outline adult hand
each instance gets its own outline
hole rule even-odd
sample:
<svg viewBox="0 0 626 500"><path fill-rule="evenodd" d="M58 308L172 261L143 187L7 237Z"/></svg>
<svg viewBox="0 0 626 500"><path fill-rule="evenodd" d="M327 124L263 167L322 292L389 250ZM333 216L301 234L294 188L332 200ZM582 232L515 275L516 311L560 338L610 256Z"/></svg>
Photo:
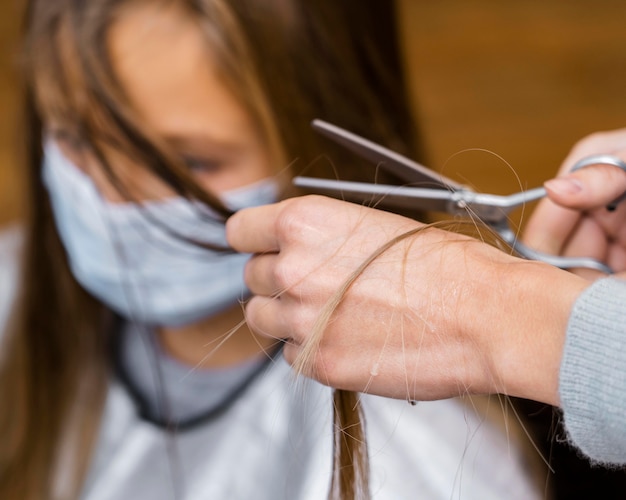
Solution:
<svg viewBox="0 0 626 500"><path fill-rule="evenodd" d="M370 392L398 398L425 399L445 398L461 394L501 392L557 404L558 373L566 324L573 301L587 283L571 274L540 263L520 260L474 239L430 227L398 242L372 262L350 287L329 322L305 372L326 384L345 389ZM246 308L249 325L259 333L288 340L284 355L292 364L309 338L325 304L371 254L394 237L424 226L404 217L318 196L309 196L237 212L227 223L227 239L234 249L255 254L246 267L246 281L254 295Z"/></svg>
<svg viewBox="0 0 626 500"><path fill-rule="evenodd" d="M535 249L548 253L567 256L586 256L595 258L608 264L615 272L626 271L626 203L620 203L615 211L608 211L605 207L626 191L626 172L613 166L601 165L586 167L570 174L571 167L581 159L591 155L610 154L626 161L626 128L610 132L596 133L580 141L572 150L562 165L558 177L544 183L549 197L541 201L527 225L524 238L526 244ZM588 278L598 278L602 273L582 269L574 271Z"/></svg>

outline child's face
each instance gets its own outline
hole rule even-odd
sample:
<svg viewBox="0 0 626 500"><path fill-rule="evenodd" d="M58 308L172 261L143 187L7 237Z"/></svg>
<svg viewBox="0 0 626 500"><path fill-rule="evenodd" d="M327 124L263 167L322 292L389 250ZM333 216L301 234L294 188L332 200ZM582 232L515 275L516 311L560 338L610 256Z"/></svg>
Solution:
<svg viewBox="0 0 626 500"><path fill-rule="evenodd" d="M248 114L219 77L198 27L173 8L159 8L148 4L124 10L110 29L108 47L114 71L134 109L145 125L169 143L173 150L188 163L198 182L205 188L216 193L250 184L272 174L268 151ZM124 156L108 150L111 167L138 199L161 199L172 195L171 189L147 170L131 162ZM124 201L124 197L110 184L90 153L58 135L54 134L55 124L49 126L64 153L76 164L93 178L104 197L113 202Z"/></svg>

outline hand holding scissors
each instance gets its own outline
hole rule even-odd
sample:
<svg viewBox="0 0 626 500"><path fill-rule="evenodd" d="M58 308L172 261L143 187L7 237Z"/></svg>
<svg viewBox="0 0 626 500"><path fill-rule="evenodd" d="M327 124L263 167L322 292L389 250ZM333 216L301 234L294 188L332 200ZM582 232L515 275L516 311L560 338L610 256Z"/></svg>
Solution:
<svg viewBox="0 0 626 500"><path fill-rule="evenodd" d="M510 226L508 217L511 211L527 203L546 196L546 189L541 187L505 196L475 192L468 188L401 155L341 128L320 120L315 120L312 126L324 135L393 173L406 183L401 186L397 186L301 177L294 178L294 184L307 190L350 201L374 203L387 209L417 209L442 212L455 216L472 216L481 220L491 228L522 257L546 262L562 269L585 268L610 274L613 270L596 255L592 257L552 254L534 249L521 242ZM573 166L574 170L597 164L604 164L626 170L626 164L615 156L595 155L583 159ZM622 198L612 200L611 207L615 206Z"/></svg>
<svg viewBox="0 0 626 500"><path fill-rule="evenodd" d="M626 157L626 129L593 134L580 141L563 163L558 176L545 184L549 197L542 200L534 211L525 229L524 240L526 244L542 252L566 256L585 255L605 262L616 273L626 270L626 203L618 203L626 189L626 174L623 169L623 161ZM593 278L595 273L579 268L576 273Z"/></svg>

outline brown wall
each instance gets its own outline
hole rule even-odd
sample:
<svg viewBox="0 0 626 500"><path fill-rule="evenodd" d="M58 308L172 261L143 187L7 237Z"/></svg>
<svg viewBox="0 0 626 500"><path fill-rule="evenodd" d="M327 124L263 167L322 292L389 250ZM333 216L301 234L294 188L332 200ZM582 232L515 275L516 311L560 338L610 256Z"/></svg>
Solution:
<svg viewBox="0 0 626 500"><path fill-rule="evenodd" d="M461 152L473 148L484 148L498 154L511 165L525 186L532 187L550 176L575 140L594 130L615 128L626 124L626 32L623 28L626 18L626 3L622 0L569 0L555 1L533 0L497 2L489 0L399 0L406 37L407 57L417 106L430 154L430 165L479 188L504 194L519 189L515 175L503 161L483 152ZM18 145L20 137L17 125L15 66L19 0L0 0L0 219L0 223L16 218L20 212Z"/></svg>
<svg viewBox="0 0 626 500"><path fill-rule="evenodd" d="M619 0L578 0L556 1L534 0L496 2L489 0L399 0L407 45L407 55L418 112L421 116L432 168L445 168L445 173L483 189L505 194L518 189L519 185L512 171L502 160L483 152L460 152L473 148L484 148L498 154L511 165L526 187L537 186L555 171L573 143L590 132L626 126L626 9L626 2Z"/></svg>
<svg viewBox="0 0 626 500"><path fill-rule="evenodd" d="M18 0L0 0L0 225L17 217L20 212L20 195L18 154L19 148L18 143L20 139L18 121L18 102L16 73L17 63L17 39L21 21L18 15Z"/></svg>

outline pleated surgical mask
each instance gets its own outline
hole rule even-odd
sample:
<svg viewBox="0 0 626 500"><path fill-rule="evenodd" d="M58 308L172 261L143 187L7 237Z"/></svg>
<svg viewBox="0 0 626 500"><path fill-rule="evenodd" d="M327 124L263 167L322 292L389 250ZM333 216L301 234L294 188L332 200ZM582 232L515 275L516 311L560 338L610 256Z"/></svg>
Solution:
<svg viewBox="0 0 626 500"><path fill-rule="evenodd" d="M202 248L193 242L227 247L224 224L209 208L180 197L142 203L110 203L103 198L90 178L68 160L53 141L47 141L44 148L43 180L49 194L57 228L69 259L71 270L78 282L88 291L112 309L127 319L157 326L182 326L216 314L233 305L248 294L243 278L243 270L249 255L223 252ZM251 185L222 193L220 197L226 206L233 210L271 203L277 200L278 187L274 180L266 179Z"/></svg>

